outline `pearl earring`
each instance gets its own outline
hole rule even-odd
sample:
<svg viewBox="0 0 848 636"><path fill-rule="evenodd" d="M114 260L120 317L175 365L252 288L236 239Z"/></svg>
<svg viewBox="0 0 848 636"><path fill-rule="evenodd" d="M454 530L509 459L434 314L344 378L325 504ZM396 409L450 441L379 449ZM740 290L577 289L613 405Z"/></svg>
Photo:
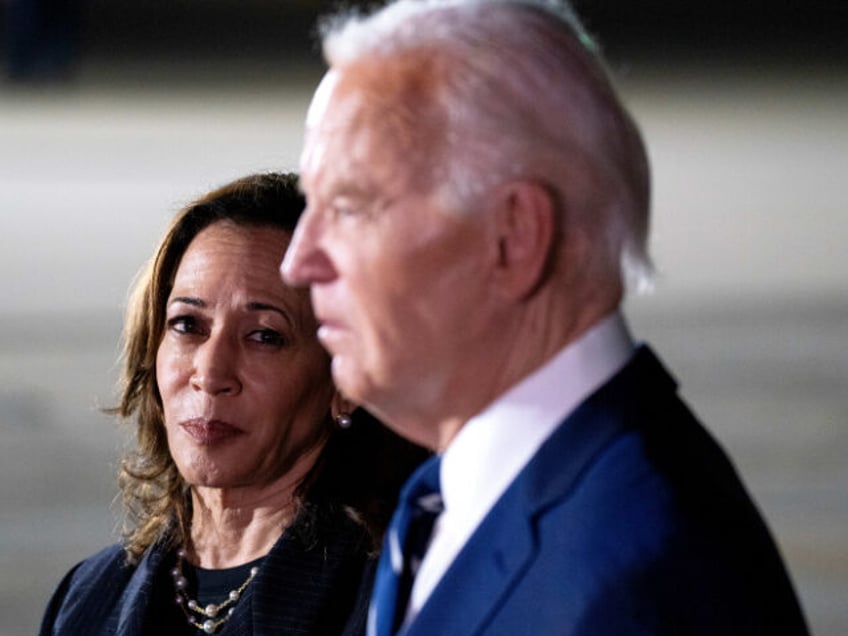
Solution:
<svg viewBox="0 0 848 636"><path fill-rule="evenodd" d="M336 419L337 424L340 428L344 429L348 429L352 424L352 419L350 414L342 412L338 415Z"/></svg>

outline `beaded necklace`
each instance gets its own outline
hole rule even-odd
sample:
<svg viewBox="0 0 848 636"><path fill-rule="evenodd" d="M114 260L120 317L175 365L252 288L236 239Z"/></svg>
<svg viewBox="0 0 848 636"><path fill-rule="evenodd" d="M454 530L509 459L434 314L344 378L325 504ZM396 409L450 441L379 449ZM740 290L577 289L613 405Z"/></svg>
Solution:
<svg viewBox="0 0 848 636"><path fill-rule="evenodd" d="M246 580L237 588L230 591L224 601L219 604L210 603L204 607L187 595L188 580L183 573L183 564L186 554L185 549L178 549L177 554L177 562L171 572L176 592L175 601L182 610L189 624L198 629L208 634L213 634L218 628L229 620L233 614L235 609L234 605L240 599L243 592L259 571L259 566L252 567ZM222 616L221 611L227 609Z"/></svg>

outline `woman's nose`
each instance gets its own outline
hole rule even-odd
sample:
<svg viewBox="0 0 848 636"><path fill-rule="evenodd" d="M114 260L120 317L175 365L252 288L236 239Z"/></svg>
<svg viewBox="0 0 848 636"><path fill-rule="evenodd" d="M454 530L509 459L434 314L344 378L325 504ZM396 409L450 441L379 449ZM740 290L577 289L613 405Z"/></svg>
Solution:
<svg viewBox="0 0 848 636"><path fill-rule="evenodd" d="M209 337L195 352L194 372L191 379L192 387L196 390L205 392L212 395L236 395L240 392L242 387L238 371L238 353L236 344L231 342L224 334L216 334Z"/></svg>

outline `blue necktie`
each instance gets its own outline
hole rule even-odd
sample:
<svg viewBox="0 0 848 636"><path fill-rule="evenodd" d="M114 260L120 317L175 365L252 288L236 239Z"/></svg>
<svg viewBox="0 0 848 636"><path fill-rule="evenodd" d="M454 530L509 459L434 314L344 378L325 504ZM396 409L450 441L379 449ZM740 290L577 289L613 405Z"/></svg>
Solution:
<svg viewBox="0 0 848 636"><path fill-rule="evenodd" d="M439 482L440 456L435 456L424 463L410 478L401 492L398 504L387 533L377 571L369 614L368 636L389 636L395 634L403 622L414 578L426 550L434 522L443 509Z"/></svg>

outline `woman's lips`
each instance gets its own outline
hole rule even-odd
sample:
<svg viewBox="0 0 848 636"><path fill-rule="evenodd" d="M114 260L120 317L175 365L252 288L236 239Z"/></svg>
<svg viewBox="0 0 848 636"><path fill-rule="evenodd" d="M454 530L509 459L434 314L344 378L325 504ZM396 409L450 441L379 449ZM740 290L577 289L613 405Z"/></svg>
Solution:
<svg viewBox="0 0 848 636"><path fill-rule="evenodd" d="M200 418L195 418L181 423L182 427L190 437L202 444L208 445L217 443L243 434L243 431L236 427L220 420L207 420Z"/></svg>

